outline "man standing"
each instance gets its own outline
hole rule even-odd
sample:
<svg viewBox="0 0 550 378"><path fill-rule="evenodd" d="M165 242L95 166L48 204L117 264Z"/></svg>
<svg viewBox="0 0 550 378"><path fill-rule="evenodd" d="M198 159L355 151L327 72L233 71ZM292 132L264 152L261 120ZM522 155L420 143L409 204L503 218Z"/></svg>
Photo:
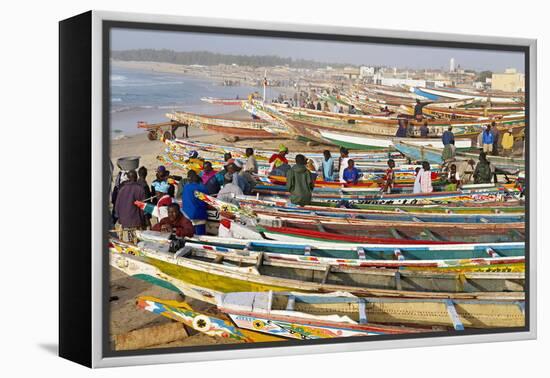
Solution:
<svg viewBox="0 0 550 378"><path fill-rule="evenodd" d="M512 133L512 129L508 129L502 136L501 141L501 145L503 149L503 156L507 156L508 157L512 155L513 148L514 142L514 137Z"/></svg>
<svg viewBox="0 0 550 378"><path fill-rule="evenodd" d="M290 194L290 199L291 203L301 206L309 205L311 201L314 184L311 174L305 165L306 163L305 155L299 154L296 157L296 164L287 173L287 180L286 187Z"/></svg>
<svg viewBox="0 0 550 378"><path fill-rule="evenodd" d="M449 126L447 130L443 133L442 138L442 142L444 146L442 157L443 161L445 161L449 160L453 158L455 154L455 142L454 135L452 131L452 126Z"/></svg>
<svg viewBox="0 0 550 378"><path fill-rule="evenodd" d="M343 177L343 173L345 169L348 165L349 156L349 152L346 148L342 147L340 149L339 174L338 175L338 180L341 182L345 182L345 181Z"/></svg>
<svg viewBox="0 0 550 378"><path fill-rule="evenodd" d="M493 133L491 131L491 127L489 124L486 129L483 131L482 138L482 143L483 145L482 150L485 154L492 153L493 149L494 137Z"/></svg>
<svg viewBox="0 0 550 378"><path fill-rule="evenodd" d="M120 189L115 205L115 214L117 215L119 224L122 228L122 239L128 241L133 237L130 235L125 235L125 231L131 234L133 230L142 229L145 224L145 219L143 211L133 204L136 201L143 201L145 198L145 192L141 184L137 184L137 174L135 170L132 170L126 173L128 179Z"/></svg>
<svg viewBox="0 0 550 378"><path fill-rule="evenodd" d="M323 176L323 180L326 181L332 181L333 179L334 164L334 160L331 156L331 154L329 150L324 150L323 153L324 157L322 162L321 165Z"/></svg>

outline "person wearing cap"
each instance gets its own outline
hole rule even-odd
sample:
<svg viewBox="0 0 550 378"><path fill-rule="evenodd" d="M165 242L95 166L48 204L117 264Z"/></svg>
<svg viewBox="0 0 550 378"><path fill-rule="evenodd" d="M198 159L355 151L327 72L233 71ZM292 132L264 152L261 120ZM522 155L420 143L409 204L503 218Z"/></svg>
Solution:
<svg viewBox="0 0 550 378"><path fill-rule="evenodd" d="M232 203L238 205L239 203L235 196L244 194L241 188L234 181L234 175L227 172L224 176L224 183L223 187L219 191L217 197L220 200L225 202Z"/></svg>
<svg viewBox="0 0 550 378"><path fill-rule="evenodd" d="M235 161L227 166L227 173L232 176L232 182L238 186L242 190L244 194L251 194L251 186L247 179L241 174L241 170L243 166L242 162L237 159Z"/></svg>
<svg viewBox="0 0 550 378"><path fill-rule="evenodd" d="M136 201L143 201L145 198L145 193L143 187L137 183L137 174L135 170L127 171L127 181L119 190L114 210L119 224L122 229L122 233L121 237L123 240L130 241L131 235L134 230L142 229L145 224L145 219L143 211L133 204Z"/></svg>
<svg viewBox="0 0 550 378"><path fill-rule="evenodd" d="M290 200L292 204L303 206L309 205L311 203L313 188L314 190L314 180L310 172L306 167L306 159L304 155L298 154L296 157L296 164L287 173L287 177L286 188L290 194Z"/></svg>
<svg viewBox="0 0 550 378"><path fill-rule="evenodd" d="M157 167L155 180L152 182L151 187L151 196L153 196L153 202L155 205L157 200L156 196L156 192L155 187L156 183L162 182L166 182L168 180L169 172L164 165L161 165Z"/></svg>
<svg viewBox="0 0 550 378"><path fill-rule="evenodd" d="M501 144L503 151L503 156L511 156L513 151L514 139L514 137L512 133L512 129L510 128L503 134L501 140Z"/></svg>
<svg viewBox="0 0 550 378"><path fill-rule="evenodd" d="M207 193L207 189L201 182L201 180L194 170L188 170L188 183L184 185L182 193L182 204L183 208L182 210L184 214L193 224L196 235L204 235L206 232L207 210L207 205L202 201L196 197L195 192Z"/></svg>
<svg viewBox="0 0 550 378"><path fill-rule="evenodd" d="M192 223L184 216L182 214L180 210L180 206L176 203L171 203L167 209L167 216L163 218L156 224L152 228L153 231L166 232L172 233L179 237L190 237L194 236L194 228Z"/></svg>
<svg viewBox="0 0 550 378"><path fill-rule="evenodd" d="M165 207L173 203L173 198L169 194L170 185L165 181L160 181L162 182L157 182L153 184L156 192L157 203L156 204L159 209L159 212L165 216L167 215L166 211L160 211L160 207Z"/></svg>
<svg viewBox="0 0 550 378"><path fill-rule="evenodd" d="M272 155L269 160L270 168L271 172L277 169L283 165L285 164L287 165L289 164L287 159L286 156L288 153L288 148L282 144L280 144L279 148L278 153Z"/></svg>

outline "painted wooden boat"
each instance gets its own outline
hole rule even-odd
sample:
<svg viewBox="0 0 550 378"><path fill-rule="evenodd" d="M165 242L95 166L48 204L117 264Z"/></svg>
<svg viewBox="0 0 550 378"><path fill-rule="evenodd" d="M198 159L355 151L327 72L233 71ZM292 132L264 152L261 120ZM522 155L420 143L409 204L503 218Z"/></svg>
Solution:
<svg viewBox="0 0 550 378"><path fill-rule="evenodd" d="M406 156L413 160L428 161L428 162L441 165L443 163L442 154L442 149L433 148L428 146L419 146L404 142L395 142L395 148ZM497 168L502 170L515 172L525 170L525 161L524 159L499 156L487 155L487 159ZM462 152L458 151L456 154L456 160L472 160L477 161L479 158L479 154Z"/></svg>
<svg viewBox="0 0 550 378"><path fill-rule="evenodd" d="M229 314L235 321L233 314L260 320L247 322L244 318L241 327L249 327L261 331L275 333L277 329L264 328L269 324L264 320L288 320L283 317L295 317L304 322L309 318L314 317L307 324L317 321L318 316L329 314L347 317L356 322L369 322L449 327L459 330L466 328L523 327L525 324L524 301L513 302L445 300L403 300L379 298L360 298L337 293L322 295L307 295L296 293L228 293L220 296L218 307Z"/></svg>
<svg viewBox="0 0 550 378"><path fill-rule="evenodd" d="M366 306L362 306L358 313L358 320L356 321L347 316L342 316L329 313L314 315L294 310L295 295L289 294L286 307L281 309L279 295L270 292L252 292L230 293L224 294L217 298L217 305L219 310L226 313L238 327L275 336L301 340L327 339L344 337L404 334L427 332L435 332L430 329L412 328L400 326L391 326L367 322ZM326 297L328 302L330 297Z"/></svg>
<svg viewBox="0 0 550 378"><path fill-rule="evenodd" d="M453 91L441 89L416 87L414 93L431 98L439 99L440 97L461 100L470 99L474 99L479 101L502 104L516 104L524 102L524 96L518 93L513 96L506 97L502 96L459 91Z"/></svg>
<svg viewBox="0 0 550 378"><path fill-rule="evenodd" d="M229 322L224 321L211 315L202 313L194 310L190 305L185 302L171 301L163 300L152 297L145 296L138 298L136 304L138 308L157 314L182 323L193 329L209 336L220 337L240 342L254 342L250 338L243 334L239 329Z"/></svg>
<svg viewBox="0 0 550 378"><path fill-rule="evenodd" d="M355 234L374 235L381 230L396 230L396 234L417 234L423 231L427 234L442 235L445 241L445 236L454 234L460 237L469 237L487 234L505 234L515 230L520 233L525 231L525 222L503 223L467 223L439 222L426 222L358 219L350 219L330 217L323 217L299 214L299 215L277 212L271 212L255 209L258 225L274 227L292 227L313 229L317 228L323 232L347 232Z"/></svg>
<svg viewBox="0 0 550 378"><path fill-rule="evenodd" d="M278 266L283 262L287 264L292 263L298 263L302 266L320 266L326 271L330 265L330 271L334 272L336 267L380 268L387 269L412 270L446 272L471 273L525 273L525 258L520 256L516 257L490 257L466 259L428 260L397 260L381 259L377 260L357 258L353 259L314 256L305 249L302 254L249 251L245 249L237 249L224 247L188 240L185 244L186 252L198 257L218 261L224 261L242 264L257 264L260 258L265 266Z"/></svg>
<svg viewBox="0 0 550 378"><path fill-rule="evenodd" d="M217 132L224 134L247 138L263 139L284 136L284 130L279 130L274 133L267 122L261 120L239 119L227 119L220 116L208 116L178 111L165 115L170 119L175 120L183 124L198 126Z"/></svg>
<svg viewBox="0 0 550 378"><path fill-rule="evenodd" d="M221 105L225 105L240 106L244 101L248 101L245 99L234 99L220 98L206 97L202 97L201 100L202 101L213 104Z"/></svg>
<svg viewBox="0 0 550 378"><path fill-rule="evenodd" d="M490 214L482 215L460 214L417 214L413 215L405 213L390 212L386 213L346 212L334 212L319 210L307 210L299 207L283 208L280 207L276 208L270 207L264 208L256 207L254 211L258 214L265 214L273 216L290 217L295 217L307 219L311 217L318 217L318 219L343 219L372 221L391 222L402 222L405 226L408 222L423 223L442 223L446 224L450 223L459 224L488 224L521 223L525 221L525 216L522 214Z"/></svg>
<svg viewBox="0 0 550 378"><path fill-rule="evenodd" d="M347 229L340 230L339 227L329 228L332 232L328 231L322 224L313 225L309 227L302 222L295 222L299 225L304 227L290 227L290 225L294 225L292 221L287 222L280 222L286 225L282 227L262 226L258 227L258 231L268 238L273 240L286 241L297 241L305 243L309 241L322 241L348 243L389 244L457 244L471 241L476 239L477 233L469 234L458 229L453 235L452 230L445 230L446 232L439 233L428 229L417 231L417 239L408 238L402 235L413 232L406 228L402 234L399 230L403 228L398 226L390 230L385 230L385 237L377 235L370 236L368 228L366 235L362 233L360 229L347 230ZM504 232L493 236L491 232L487 232L483 238L480 238L480 242L487 240L495 242L524 241L524 234L518 231L517 235L505 233ZM460 228L460 224L455 227ZM375 231L370 230L375 235ZM384 233L383 228L380 232Z"/></svg>
<svg viewBox="0 0 550 378"><path fill-rule="evenodd" d="M472 259L494 257L508 257L512 258L525 256L524 242L502 243L478 243L442 244L426 244L422 245L414 244L377 244L355 243L313 242L306 243L293 241L284 242L272 240L252 240L206 236L194 236L196 237L185 239L192 243L200 243L223 248L262 252L307 255L317 257L323 257L349 259L376 260L432 260L465 259Z"/></svg>
<svg viewBox="0 0 550 378"><path fill-rule="evenodd" d="M388 148L393 147L394 141L403 141L414 145L431 146L438 148L444 148L442 141L438 138L399 138L368 136L353 134L349 134L333 132L322 130L318 130L322 138L333 144L350 149L365 150L371 149ZM471 147L471 139L456 139L455 144L457 148L467 148Z"/></svg>
<svg viewBox="0 0 550 378"><path fill-rule="evenodd" d="M463 190L451 192L413 193L407 193L385 194L379 193L357 195L344 193L341 194L331 193L326 194L313 192L312 201L316 203L319 202L348 203L353 205L360 204L377 204L400 205L422 205L452 203L479 202L485 202L489 203L509 201L517 201L520 193L515 191L495 189L488 190ZM283 190L264 189L260 187L255 187L252 192L262 195L264 199L273 200L288 197L289 193Z"/></svg>
<svg viewBox="0 0 550 378"><path fill-rule="evenodd" d="M161 273L158 277L171 277L172 281L183 281L184 285L193 285L220 292L247 291L286 291L325 292L342 291L362 296L378 296L403 298L458 299L524 300L524 293L520 291L481 291L471 286L463 279L464 275L444 273L450 279L441 281L437 286L432 272L425 272L429 279L424 279L425 288L420 286L421 272L408 272L402 274L415 275L418 279L411 287L411 281L401 279L401 273L375 269L376 275L361 273L361 277L377 281L377 286L393 287L390 290L378 287L367 287L358 282L341 280L345 277L353 277L348 273L338 277L334 272L326 276L326 269L291 268L287 263L280 267L263 266L261 263L254 266L242 266L218 263L182 257L177 254L169 253L150 248L138 247L117 241L111 240L111 253L117 261L115 265L128 267L135 261L139 262L127 270L139 275L142 265L151 266ZM471 277L478 275L488 278L475 282L486 286L502 289L510 283L517 288L520 277L511 281L498 279L499 274L503 277L511 277L511 273L486 274L480 273L466 273ZM452 291L442 291L444 285Z"/></svg>
<svg viewBox="0 0 550 378"><path fill-rule="evenodd" d="M459 206L450 204L444 205L407 206L389 205L357 205L351 208L340 207L336 204L325 203L303 206L302 209L313 210L320 210L351 213L360 212L380 212L384 213L389 212L394 212L416 214L436 213L445 214L494 214L507 213L520 214L525 212L524 206L518 202L496 202L489 205L486 204L474 206ZM288 208L294 206L287 200L282 199L274 201L258 199L254 196L243 196L237 196L238 201L243 205L255 206L280 207Z"/></svg>

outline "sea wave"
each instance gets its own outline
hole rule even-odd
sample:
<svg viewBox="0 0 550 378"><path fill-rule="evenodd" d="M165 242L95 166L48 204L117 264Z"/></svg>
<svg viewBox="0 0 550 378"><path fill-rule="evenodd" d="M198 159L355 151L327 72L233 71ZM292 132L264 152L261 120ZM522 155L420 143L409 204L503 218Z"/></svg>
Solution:
<svg viewBox="0 0 550 378"><path fill-rule="evenodd" d="M122 75L113 74L113 76L112 74L110 78L111 80L112 81L119 81L126 80L127 78L126 76Z"/></svg>
<svg viewBox="0 0 550 378"><path fill-rule="evenodd" d="M111 102L122 102L122 99L118 97L113 97L112 99L111 97Z"/></svg>
<svg viewBox="0 0 550 378"><path fill-rule="evenodd" d="M180 81L173 81L171 82L162 82L142 83L111 83L111 86L116 87L149 87L155 86L176 85L181 85L185 83L186 82Z"/></svg>

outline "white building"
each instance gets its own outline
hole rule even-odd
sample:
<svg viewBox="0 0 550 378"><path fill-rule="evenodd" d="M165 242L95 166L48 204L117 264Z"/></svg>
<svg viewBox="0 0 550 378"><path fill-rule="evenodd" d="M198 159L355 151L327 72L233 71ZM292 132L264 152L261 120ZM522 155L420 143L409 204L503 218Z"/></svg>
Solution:
<svg viewBox="0 0 550 378"><path fill-rule="evenodd" d="M454 72L455 70L455 61L454 57L450 59L449 70L449 72Z"/></svg>
<svg viewBox="0 0 550 378"><path fill-rule="evenodd" d="M373 67L361 66L360 69L360 76L361 78L370 77L374 76L375 70L375 68Z"/></svg>

